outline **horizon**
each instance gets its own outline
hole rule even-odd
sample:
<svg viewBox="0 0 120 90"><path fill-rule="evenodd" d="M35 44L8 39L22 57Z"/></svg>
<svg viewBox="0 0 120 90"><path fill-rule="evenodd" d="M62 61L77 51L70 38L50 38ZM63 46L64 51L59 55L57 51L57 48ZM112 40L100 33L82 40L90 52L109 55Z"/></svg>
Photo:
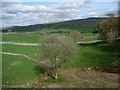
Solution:
<svg viewBox="0 0 120 90"><path fill-rule="evenodd" d="M38 24L44 24L48 23L61 22L66 21L79 19L94 18L104 18L106 13L111 13L115 14L116 17L118 13L118 2L97 2L93 1L89 2L22 2L15 0L18 2L2 2L2 16L1 14L2 20L2 26L3 28L7 27L16 26L26 26Z"/></svg>
<svg viewBox="0 0 120 90"><path fill-rule="evenodd" d="M104 19L108 17L87 17L89 18L76 19L68 20L55 22L43 23L44 24L51 24L55 23L68 22L66 21L70 22L69 21L79 20L92 19L102 19L103 18ZM15 26L2 27L2 29L13 27L20 27L24 26L22 27L26 26L37 25L43 25L41 24L37 23L39 24L33 24L27 25L23 25L19 26L21 25ZM117 16L117 18L118 18L118 17Z"/></svg>

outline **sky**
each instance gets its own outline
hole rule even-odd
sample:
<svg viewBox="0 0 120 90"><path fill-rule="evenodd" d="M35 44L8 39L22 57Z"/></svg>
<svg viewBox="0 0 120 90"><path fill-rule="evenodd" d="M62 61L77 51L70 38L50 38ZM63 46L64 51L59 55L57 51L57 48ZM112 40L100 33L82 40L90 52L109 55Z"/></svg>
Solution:
<svg viewBox="0 0 120 90"><path fill-rule="evenodd" d="M0 21L2 21L2 27L17 26L24 26L36 24L42 24L46 23L57 22L69 20L78 19L83 19L93 17L105 17L105 14L108 13L113 13L117 15L118 9L118 1L120 0L102 0L104 1L98 0L28 0L30 1L24 0L4 0L3 2L2 0L1 6L2 14L0 14L1 19Z"/></svg>

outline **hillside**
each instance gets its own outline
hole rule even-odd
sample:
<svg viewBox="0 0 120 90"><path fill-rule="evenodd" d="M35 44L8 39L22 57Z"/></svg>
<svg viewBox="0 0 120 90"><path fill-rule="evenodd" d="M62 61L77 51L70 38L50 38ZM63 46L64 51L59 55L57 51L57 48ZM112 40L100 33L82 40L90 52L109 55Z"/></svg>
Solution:
<svg viewBox="0 0 120 90"><path fill-rule="evenodd" d="M5 32L10 29L11 30L13 31L11 32L28 32L37 31L45 29L53 30L64 29L77 30L81 32L91 32L95 29L94 28L97 24L98 23L103 20L105 20L105 18L88 18L86 19L80 19L67 21L55 23L44 24L40 24L25 26L15 26L5 29L1 30L4 32Z"/></svg>

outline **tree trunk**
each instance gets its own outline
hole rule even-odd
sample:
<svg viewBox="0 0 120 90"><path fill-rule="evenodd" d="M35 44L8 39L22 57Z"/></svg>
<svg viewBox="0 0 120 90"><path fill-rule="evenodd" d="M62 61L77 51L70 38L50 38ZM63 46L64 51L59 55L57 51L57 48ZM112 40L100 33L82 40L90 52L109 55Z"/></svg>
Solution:
<svg viewBox="0 0 120 90"><path fill-rule="evenodd" d="M57 74L56 70L49 70L51 71L47 72L47 75L53 77L51 78L57 79L58 78L58 74Z"/></svg>
<svg viewBox="0 0 120 90"><path fill-rule="evenodd" d="M55 80L56 78L57 80L58 76L56 72L55 70L52 74L52 76Z"/></svg>
<svg viewBox="0 0 120 90"><path fill-rule="evenodd" d="M57 79L58 77L57 73L55 73L55 77L53 78Z"/></svg>

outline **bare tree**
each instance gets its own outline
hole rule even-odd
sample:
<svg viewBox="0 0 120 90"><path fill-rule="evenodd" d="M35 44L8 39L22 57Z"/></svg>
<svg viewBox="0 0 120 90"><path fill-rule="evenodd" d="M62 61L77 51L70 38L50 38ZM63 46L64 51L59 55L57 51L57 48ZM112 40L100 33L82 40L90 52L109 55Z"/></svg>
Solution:
<svg viewBox="0 0 120 90"><path fill-rule="evenodd" d="M52 36L48 36L43 39L41 45L41 47L43 55L42 55L44 60L49 68L50 71L51 69L50 73L48 73L49 75L56 79L57 79L58 76L56 72L56 69L61 66L61 64L65 62L67 60L68 60L74 56L76 51L76 47L75 43L71 40L64 37L62 37L62 38L55 35L50 35Z"/></svg>

